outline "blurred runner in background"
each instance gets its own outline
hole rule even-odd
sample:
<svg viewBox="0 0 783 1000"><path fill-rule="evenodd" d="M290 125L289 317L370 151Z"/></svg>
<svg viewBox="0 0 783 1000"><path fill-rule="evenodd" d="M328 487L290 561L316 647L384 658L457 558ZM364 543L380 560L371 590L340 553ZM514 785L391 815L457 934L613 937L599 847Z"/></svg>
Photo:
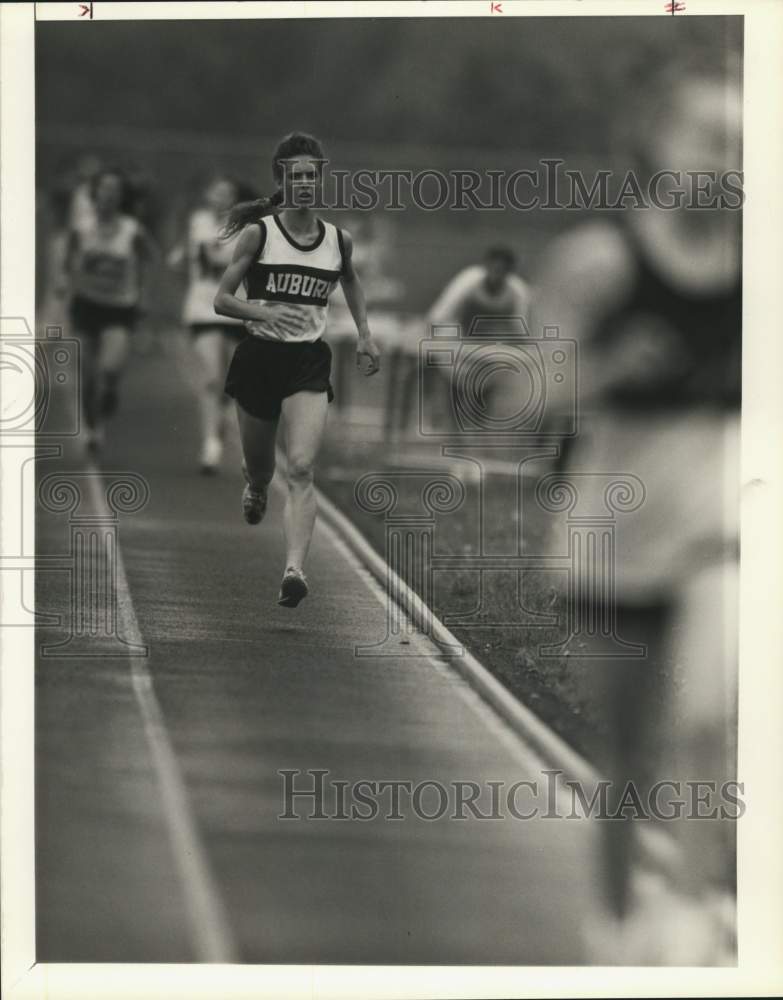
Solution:
<svg viewBox="0 0 783 1000"><path fill-rule="evenodd" d="M57 291L60 300L68 299L72 332L81 342L83 412L86 426L86 445L91 452L99 452L104 440L104 423L116 410L118 399L118 383L127 359L130 335L138 322L149 264L156 255L155 247L144 226L122 210L128 192L126 180L119 170L103 169L92 179L91 190L94 214L83 210L78 213L68 235L64 264Z"/></svg>
<svg viewBox="0 0 783 1000"><path fill-rule="evenodd" d="M655 780L722 782L735 777L738 580L738 441L741 376L741 212L719 207L689 208L677 203L685 173L659 184L660 201L673 207L625 211L615 221L592 221L553 241L537 283L536 328L551 323L579 343L580 431L564 461L564 473L633 473L643 481L647 497L638 511L618 518L616 579L617 631L624 641L647 644L647 659L585 660L589 683L604 687L607 729L612 735L608 776L621 786L629 775L644 788ZM625 964L721 964L733 962L734 823L727 821L683 818L667 825L678 837L685 859L676 902L632 876L636 825L629 820L604 823L606 895L602 918L590 924L594 960ZM670 76L650 85L648 96L630 119L619 160L624 170L631 159L642 189L657 171L726 171L740 167L741 105L739 83L714 76ZM601 509L605 479L575 479L583 509ZM599 607L596 621L612 620L607 608ZM583 596L590 593L590 580L577 581ZM708 192L720 193L714 180Z"/></svg>
<svg viewBox="0 0 783 1000"><path fill-rule="evenodd" d="M427 316L426 337L431 337L435 326L459 326L459 337L484 336L491 340L495 336L524 336L529 328L531 292L527 283L516 272L516 256L511 248L501 245L490 247L485 253L483 263L464 268L450 281L432 306ZM513 374L497 372L482 385L482 404L489 418L503 411L510 398L514 399L509 412L517 411L518 383ZM433 413L437 422L446 429L453 425L452 380L450 374L442 379L442 392L438 392L434 379L429 382L428 391L435 391L441 402L433 403ZM406 406L413 406L415 387L410 384L420 376L417 368L406 387Z"/></svg>
<svg viewBox="0 0 783 1000"><path fill-rule="evenodd" d="M125 213L135 218L149 235L156 246L161 246L161 226L163 219L163 206L156 177L150 170L139 164L133 164L126 169L126 192L122 208ZM159 324L161 316L162 295L156 294L156 310L145 310L144 319L132 341L133 354L164 354L166 341L163 336Z"/></svg>
<svg viewBox="0 0 783 1000"><path fill-rule="evenodd" d="M219 281L232 258L238 234L228 239L221 239L221 232L226 223L230 209L239 201L253 196L236 181L226 176L218 176L204 189L203 204L192 212L188 220L185 242L175 247L168 256L169 267L175 268L187 263L188 285L183 305L183 323L189 328L198 365L198 388L202 436L200 467L203 474L217 473L221 462L229 396L225 394L223 385L231 355L238 342L246 333L242 319L217 315L213 305Z"/></svg>
<svg viewBox="0 0 783 1000"><path fill-rule="evenodd" d="M463 337L470 335L475 321L479 318L490 317L501 319L519 317L528 323L531 294L527 283L515 273L516 259L513 250L504 246L495 246L487 250L482 264L470 266L459 272L448 284L431 308L428 317L429 326L456 324L461 325Z"/></svg>
<svg viewBox="0 0 783 1000"><path fill-rule="evenodd" d="M102 168L101 160L94 154L86 152L76 162L69 165L67 161L60 164L56 181L47 192L40 191L36 196L36 209L40 214L40 227L37 232L38 278L40 294L38 311L40 319L39 326L62 325L66 319L62 314L62 301L58 296L62 283L69 234L73 228L95 219L95 212L91 189L92 182Z"/></svg>
<svg viewBox="0 0 783 1000"><path fill-rule="evenodd" d="M74 229L95 221L95 206L92 192L94 181L104 167L100 158L94 154L88 153L81 157L77 165L75 183L70 192L68 211L68 229Z"/></svg>

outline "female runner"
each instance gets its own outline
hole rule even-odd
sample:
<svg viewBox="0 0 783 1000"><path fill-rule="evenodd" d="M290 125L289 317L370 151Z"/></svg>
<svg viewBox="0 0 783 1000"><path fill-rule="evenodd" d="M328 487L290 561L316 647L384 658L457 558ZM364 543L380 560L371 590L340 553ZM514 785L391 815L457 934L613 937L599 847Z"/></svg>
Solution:
<svg viewBox="0 0 783 1000"><path fill-rule="evenodd" d="M239 204L230 214L225 236L241 233L232 260L221 280L213 306L218 314L243 320L249 334L236 348L226 380L226 392L236 400L246 482L242 499L245 521L257 525L266 513L268 487L275 468L275 443L280 416L285 417L288 491L284 514L287 555L278 603L293 608L309 593L303 568L313 531L316 509L312 470L325 427L328 403L334 397L330 382L331 350L324 340L329 296L340 282L358 332L357 366L366 358L368 376L380 370L379 352L370 335L363 292L352 264L352 242L348 233L322 221L313 211L320 198L324 152L318 140L304 133L291 133L280 142L273 156L273 176L279 188L270 198ZM242 281L248 294L245 302L235 294Z"/></svg>
<svg viewBox="0 0 783 1000"><path fill-rule="evenodd" d="M642 179L658 178L657 205L624 212L620 221L592 221L558 238L551 247L538 282L538 322L557 322L563 334L580 343L580 432L564 459L565 474L578 476L580 511L603 511L607 474L632 473L644 486L644 503L618 520L614 586L606 604L595 599L595 579L585 570L573 583L601 627L615 619L620 639L646 646L646 657L596 655L585 667L587 684L603 691L604 720L612 741L605 765L618 800L629 776L647 792L653 779L712 780L716 790L735 777L738 580L738 434L741 379L741 219L736 181L728 183L740 157L741 105L738 86L721 76L668 74L650 92L633 124L626 154ZM596 959L635 964L707 965L733 963L733 820L728 816L706 823L695 821L692 803L681 811L660 796L684 859L677 895L667 899L634 875L637 824L626 818L604 824L606 910L589 928ZM688 190L686 170L699 167L713 174L713 191ZM717 177L726 177L725 191L715 187ZM703 207L688 207L694 197Z"/></svg>
<svg viewBox="0 0 783 1000"><path fill-rule="evenodd" d="M87 431L87 448L96 453L103 444L103 424L116 411L118 383L128 355L129 338L137 322L145 277L150 260L155 255L154 246L144 227L133 217L123 212L127 186L121 172L107 169L98 173L92 181L91 190L95 211L93 216L87 215L75 221L69 234L64 267L64 279L58 290L60 298L70 294L70 317L73 330L81 344L83 408Z"/></svg>
<svg viewBox="0 0 783 1000"><path fill-rule="evenodd" d="M221 232L227 221L228 212L241 196L239 183L227 177L219 176L211 182L204 193L204 204L190 214L185 245L176 247L169 256L169 266L176 267L186 258L188 267L188 286L183 306L183 321L190 329L198 365L198 385L202 435L200 466L204 474L216 474L222 457L225 403L230 401L222 388L231 353L246 331L242 321L234 317L219 317L215 314L214 300L220 278L231 260L237 238L236 234L227 240L221 238Z"/></svg>

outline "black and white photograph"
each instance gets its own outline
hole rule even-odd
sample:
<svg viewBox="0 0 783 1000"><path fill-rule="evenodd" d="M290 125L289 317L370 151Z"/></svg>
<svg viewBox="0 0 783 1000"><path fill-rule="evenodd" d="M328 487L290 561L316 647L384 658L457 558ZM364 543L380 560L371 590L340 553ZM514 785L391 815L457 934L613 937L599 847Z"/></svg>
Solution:
<svg viewBox="0 0 783 1000"><path fill-rule="evenodd" d="M777 995L783 984L779 805L774 802L780 766L780 528L779 324L781 7L777 2L488 3L27 3L4 5L2 365L3 951L23 954L4 986L13 997ZM131 986L120 971L167 975L166 985Z"/></svg>

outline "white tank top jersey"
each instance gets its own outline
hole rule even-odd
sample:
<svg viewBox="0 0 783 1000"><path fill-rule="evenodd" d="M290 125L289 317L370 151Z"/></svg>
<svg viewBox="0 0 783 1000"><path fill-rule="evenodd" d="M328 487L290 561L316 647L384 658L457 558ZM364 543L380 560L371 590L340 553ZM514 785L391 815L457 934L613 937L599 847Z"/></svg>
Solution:
<svg viewBox="0 0 783 1000"><path fill-rule="evenodd" d="M108 227L93 219L84 219L73 228L77 238L74 272L74 290L76 295L102 305L126 307L137 305L139 297L139 279L136 240L140 230L139 222L130 216L120 215L117 220Z"/></svg>
<svg viewBox="0 0 783 1000"><path fill-rule="evenodd" d="M185 325L217 323L241 325L243 320L217 315L214 309L214 300L220 280L232 258L239 234L224 240L220 234L222 224L215 214L207 209L198 209L190 216L187 239L188 276L189 282L183 305L183 321Z"/></svg>
<svg viewBox="0 0 783 1000"><path fill-rule="evenodd" d="M292 327L283 320L245 321L249 333L261 338L289 342L316 341L325 333L329 298L346 266L342 232L332 224L318 220L318 235L311 245L300 244L287 232L278 216L274 215L261 220L261 248L244 276L248 302L284 305L299 312L305 321L302 329Z"/></svg>

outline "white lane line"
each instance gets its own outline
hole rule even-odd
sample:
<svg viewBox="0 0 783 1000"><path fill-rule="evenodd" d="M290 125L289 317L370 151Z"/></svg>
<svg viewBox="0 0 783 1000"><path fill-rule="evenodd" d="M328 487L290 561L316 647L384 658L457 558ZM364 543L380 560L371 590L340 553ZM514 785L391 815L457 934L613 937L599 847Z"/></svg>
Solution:
<svg viewBox="0 0 783 1000"><path fill-rule="evenodd" d="M184 899L191 940L197 962L233 963L238 960L228 917L215 879L211 871L188 798L184 780L166 728L165 720L155 692L146 657L129 657L132 685L144 725L144 730L160 791L164 817ZM119 543L116 549L116 588L118 621L123 637L133 644L144 645L127 580ZM108 516L109 512L99 483L100 469L88 465L91 500L96 510Z"/></svg>

